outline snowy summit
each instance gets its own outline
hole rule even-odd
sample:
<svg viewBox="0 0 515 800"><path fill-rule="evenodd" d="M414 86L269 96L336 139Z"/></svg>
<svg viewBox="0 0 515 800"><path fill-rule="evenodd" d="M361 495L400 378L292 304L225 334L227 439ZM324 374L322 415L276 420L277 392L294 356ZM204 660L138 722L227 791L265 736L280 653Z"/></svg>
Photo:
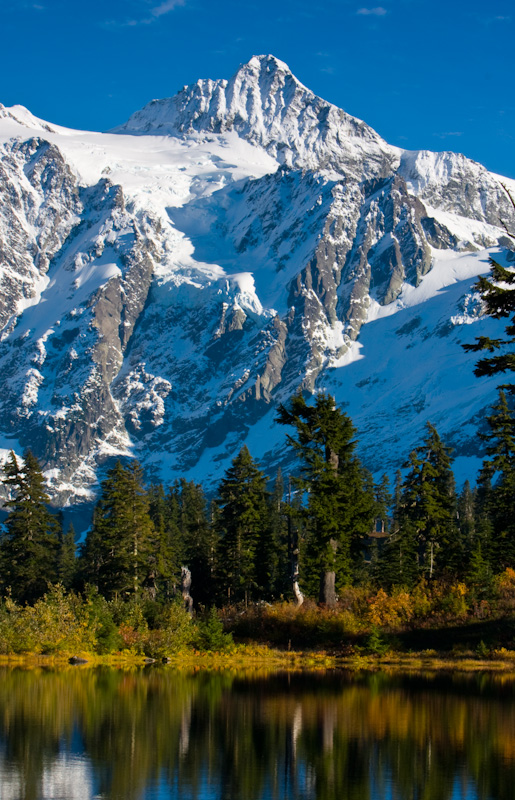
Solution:
<svg viewBox="0 0 515 800"><path fill-rule="evenodd" d="M313 94L292 75L287 65L270 55L253 57L228 80L199 80L170 98L154 100L109 133L73 131L39 120L21 106L0 109L0 266L1 444L4 453L30 446L43 463L57 503L88 500L105 465L120 455L139 458L150 477L167 482L181 475L213 485L244 442L270 473L284 460L284 431L274 424L275 408L295 391L331 391L357 424L362 461L374 472L393 471L420 440L429 419L455 450L458 477L474 478L478 460L477 424L493 400L494 382L473 378L474 358L459 346L500 325L482 316L481 304L472 287L477 275L487 271L489 253L509 264L512 256L500 218L515 228L513 209L498 177L458 153L407 152L389 145L367 125Z"/></svg>

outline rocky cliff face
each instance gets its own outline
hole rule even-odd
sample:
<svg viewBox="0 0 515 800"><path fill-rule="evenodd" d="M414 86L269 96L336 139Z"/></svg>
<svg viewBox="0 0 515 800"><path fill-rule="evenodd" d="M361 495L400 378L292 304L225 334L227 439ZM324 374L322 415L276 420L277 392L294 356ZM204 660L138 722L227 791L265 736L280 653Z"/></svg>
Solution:
<svg viewBox="0 0 515 800"><path fill-rule="evenodd" d="M328 388L351 410L362 433L362 456L375 470L396 468L416 443L427 418L452 436L469 472L476 465L473 420L492 399L492 381L479 385L472 376L472 361L458 346L494 323L481 319L480 306L470 287L476 275L487 270L485 248L503 249L507 242L501 220L515 228L513 209L499 181L479 165L453 153L405 152L387 145L370 127L310 93L277 58L254 57L229 81L200 81L167 100L153 101L111 134L80 134L42 123L22 108L0 109L0 364L5 378L0 392L2 447L20 452L29 445L43 461L57 503L88 497L104 464L117 455L137 456L155 479L169 481L179 474L214 483L244 442L272 468L284 459L284 432L273 425L274 405L300 389ZM386 428L387 453L378 453L378 433ZM445 372L456 352L455 387ZM456 424L456 391L469 400L460 402ZM374 330L389 350L379 349ZM416 351L424 365L409 361Z"/></svg>

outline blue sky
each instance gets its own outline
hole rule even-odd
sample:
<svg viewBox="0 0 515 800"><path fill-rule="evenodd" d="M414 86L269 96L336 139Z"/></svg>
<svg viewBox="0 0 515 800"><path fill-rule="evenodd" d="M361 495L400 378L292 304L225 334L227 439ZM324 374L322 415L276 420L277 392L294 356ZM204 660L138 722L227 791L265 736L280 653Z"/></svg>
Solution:
<svg viewBox="0 0 515 800"><path fill-rule="evenodd" d="M515 178L515 95L512 51L515 31L515 8L512 0L469 1L445 0L324 0L167 0L1 0L0 100L5 106L20 103L42 118L71 127L105 130L118 124L151 99L173 95L183 85L201 77L228 78L254 54L271 53L286 62L297 77L313 91L370 124L389 142L409 149L456 150L482 163L493 171Z"/></svg>

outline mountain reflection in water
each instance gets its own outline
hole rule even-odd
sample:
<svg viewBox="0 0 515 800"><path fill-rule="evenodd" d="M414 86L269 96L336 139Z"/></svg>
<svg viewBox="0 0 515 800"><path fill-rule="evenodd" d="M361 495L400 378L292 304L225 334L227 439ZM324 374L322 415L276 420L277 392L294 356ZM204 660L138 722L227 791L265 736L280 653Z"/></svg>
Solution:
<svg viewBox="0 0 515 800"><path fill-rule="evenodd" d="M515 783L515 681L485 676L458 677L438 676L429 677L335 672L272 675L203 671L187 673L164 668L131 671L110 669L24 670L0 669L0 800L116 800L176 798L208 800L273 800L277 798L338 800L512 800Z"/></svg>

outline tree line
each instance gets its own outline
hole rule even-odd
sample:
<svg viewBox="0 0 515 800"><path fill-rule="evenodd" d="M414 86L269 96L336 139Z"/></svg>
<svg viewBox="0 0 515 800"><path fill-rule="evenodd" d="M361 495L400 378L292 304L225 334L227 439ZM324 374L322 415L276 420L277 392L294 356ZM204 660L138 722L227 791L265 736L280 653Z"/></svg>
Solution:
<svg viewBox="0 0 515 800"><path fill-rule="evenodd" d="M349 416L337 407L332 396L319 392L310 405L300 393L278 409L277 422L288 428L287 441L298 457L298 472L285 483L280 470L272 484L244 445L219 484L215 498L208 503L201 485L181 479L166 487L160 484L145 485L142 467L136 462L115 464L104 479L89 531L77 554L73 527L64 532L60 515L51 513L44 478L36 458L29 450L22 461L11 451L2 480L10 498L3 505L9 512L0 537L0 592L18 602L35 602L53 583L80 590L93 586L104 598L129 599L145 594L163 602L182 593L188 603L206 606L294 597L299 605L306 596L332 607L344 586L363 584L384 588L412 587L421 579L466 580L480 592L486 593L494 575L515 566L515 384L505 383L499 388L498 399L487 419L486 454L475 488L468 483L457 493L450 452L433 425L427 422L425 439L413 450L391 488L386 474L377 484L356 455L357 433ZM515 371L515 273L491 259L491 280L481 276L476 286L484 301L486 313L497 318L510 318L504 339L479 338L465 349L490 353L476 364L477 376Z"/></svg>
<svg viewBox="0 0 515 800"><path fill-rule="evenodd" d="M357 434L350 418L336 406L332 397L320 392L310 406L300 394L278 410L278 422L289 427L288 442L299 458L298 475L285 481L280 471L271 483L244 445L219 483L216 497L208 503L201 485L181 479L166 487L160 484L145 485L142 467L136 462L114 464L103 481L89 530L77 553L73 526L64 531L60 516L51 512L40 465L29 450L22 461L11 453L5 466L3 482L11 498L4 503L9 511L0 540L0 591L17 602L35 602L55 582L80 591L91 585L105 598L128 599L145 595L162 602L184 594L184 567L191 573L191 595L196 605L208 606L295 598L299 604L306 596L332 606L344 586L368 583L376 588L412 587L421 579L466 580L485 592L495 573L515 565L515 517L512 512L515 484L515 423L506 392L500 389L499 400L488 419L487 453L476 488L466 483L460 493L456 491L450 451L441 440L435 427L428 423L424 440L413 450L391 489L386 475L377 484L356 455Z"/></svg>

